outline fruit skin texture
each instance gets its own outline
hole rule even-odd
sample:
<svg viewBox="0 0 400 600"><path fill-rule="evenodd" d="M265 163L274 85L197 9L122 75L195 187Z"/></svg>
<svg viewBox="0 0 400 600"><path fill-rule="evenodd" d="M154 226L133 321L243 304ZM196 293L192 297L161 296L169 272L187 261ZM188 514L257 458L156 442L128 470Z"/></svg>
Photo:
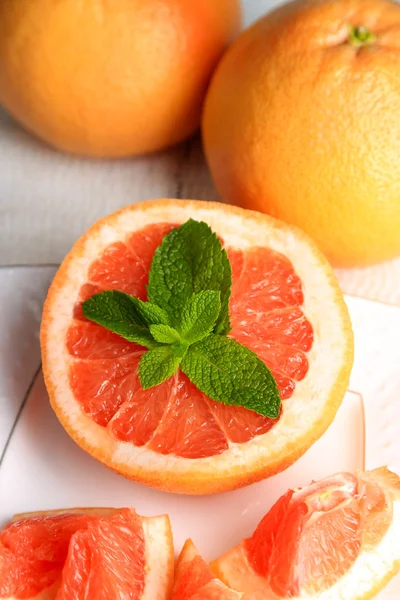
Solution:
<svg viewBox="0 0 400 600"><path fill-rule="evenodd" d="M398 85L400 74L400 5L388 0L307 0L292 2L265 16L242 34L225 55L215 74L206 99L203 121L203 136L206 154L216 186L225 201L264 212L298 226L311 236L334 264L340 266L371 264L400 255L400 89ZM357 48L348 42L350 25L367 27L377 39Z"/></svg>
<svg viewBox="0 0 400 600"><path fill-rule="evenodd" d="M181 141L193 132L199 125L202 104L210 77L224 50L240 29L240 0L157 0L36 0L0 0L0 102L16 120L42 139L62 150L82 155L117 157L155 151Z"/></svg>
<svg viewBox="0 0 400 600"><path fill-rule="evenodd" d="M174 493L197 494L212 494L242 487L266 478L289 467L323 434L332 422L345 394L353 362L353 337L349 315L340 288L329 264L308 237L296 229L265 215L218 203L169 199L163 199L128 206L96 222L76 243L61 265L50 287L44 307L40 334L44 377L51 405L63 427L75 442L84 450L117 473L146 485ZM229 451L220 457L203 460L186 461L170 455L164 464L162 455L146 454L146 461L141 463L140 456L133 454L130 445L123 445L81 411L70 392L66 364L69 359L62 342L71 321L73 308L81 284L86 280L88 267L110 241L110 234L114 229L116 239L141 228L145 224L159 222L184 222L190 217L205 221L229 243L229 235L235 239L243 237L250 245L265 244L271 246L273 241L283 243L295 268L302 269L306 281L305 290L311 301L322 286L331 314L326 320L326 304L323 310L324 317L317 327L323 331L326 323L329 330L323 338L330 337L328 346L320 349L328 361L319 359L311 367L316 375L325 374L331 364L335 364L335 375L324 397L324 402L315 413L308 411L316 381L311 379L307 401L307 412L312 418L304 429L299 428L299 418L287 410L283 411L290 419L286 431L272 445L271 436L257 440L255 451L248 444L241 448L240 460ZM316 397L319 401L323 389L320 380ZM280 423L284 422L285 415L271 432L280 431ZM312 305L320 317L321 310L312 301ZM308 314L307 303L304 310Z"/></svg>

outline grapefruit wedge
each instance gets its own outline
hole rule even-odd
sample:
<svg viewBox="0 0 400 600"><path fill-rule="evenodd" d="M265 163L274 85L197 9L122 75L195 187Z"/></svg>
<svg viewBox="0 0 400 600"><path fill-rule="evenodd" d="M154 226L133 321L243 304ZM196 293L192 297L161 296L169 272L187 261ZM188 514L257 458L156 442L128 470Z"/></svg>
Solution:
<svg viewBox="0 0 400 600"><path fill-rule="evenodd" d="M277 473L294 462L322 435L334 418L348 384L353 358L353 340L350 321L340 288L329 264L311 241L300 231L264 215L220 204L178 200L162 200L130 206L97 222L75 245L62 264L50 288L44 308L41 330L41 341L44 376L52 406L65 429L82 448L120 474L145 484L168 491L197 494L213 493L237 488ZM191 218L208 223L224 242L231 263L233 284L230 305L232 330L229 335L250 348L269 366L279 387L282 403L281 417L272 420L240 407L227 406L211 400L197 389L180 371L164 383L148 390L142 390L138 377L138 363L145 349L128 341L83 318L81 303L97 292L118 289L144 300L152 256L166 234Z"/></svg>
<svg viewBox="0 0 400 600"><path fill-rule="evenodd" d="M173 566L174 556L171 530L168 516L150 518L140 517L131 509L69 509L59 511L19 515L0 532L0 598L10 600L64 600L68 599L83 600L87 598L118 600L123 597L135 600L168 600L173 580Z"/></svg>
<svg viewBox="0 0 400 600"><path fill-rule="evenodd" d="M400 568L400 478L385 468L381 468L368 472L360 472L357 477L344 472L301 489L290 490L280 498L258 525L253 535L212 563L211 569L224 583L239 592L247 594L257 593L267 600L290 598L324 600L365 600L371 598L382 589Z"/></svg>
<svg viewBox="0 0 400 600"><path fill-rule="evenodd" d="M243 595L230 589L219 580L215 576L208 565L200 555L197 549L191 540L187 540L181 552L176 565L175 574L175 581L172 600L238 600L242 599Z"/></svg>

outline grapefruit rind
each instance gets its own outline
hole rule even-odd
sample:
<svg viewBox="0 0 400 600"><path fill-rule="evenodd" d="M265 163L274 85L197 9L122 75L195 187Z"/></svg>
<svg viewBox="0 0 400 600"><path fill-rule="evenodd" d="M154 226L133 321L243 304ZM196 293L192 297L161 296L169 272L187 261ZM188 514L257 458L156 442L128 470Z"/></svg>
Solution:
<svg viewBox="0 0 400 600"><path fill-rule="evenodd" d="M371 600L400 570L400 479L385 468L381 468L366 474L371 475L371 480L389 485L393 509L393 516L392 521L384 536L374 548L362 551L347 573L330 588L317 595L302 594L298 599L305 600ZM265 580L254 571L248 560L243 541L237 546L209 565L219 579L232 588L243 593L261 592L274 596Z"/></svg>
<svg viewBox="0 0 400 600"><path fill-rule="evenodd" d="M214 203L183 200L161 200L129 206L97 222L77 242L63 262L52 283L44 307L41 330L41 342L44 376L52 407L69 435L87 452L118 473L145 484L168 491L195 494L217 493L244 486L279 472L291 465L324 433L334 418L343 398L348 383L353 360L353 337L349 315L340 288L330 265L311 240L298 230L260 213ZM279 421L269 432L243 444L230 443L228 449L219 455L193 460L171 455L162 455L147 448L120 441L83 413L71 390L68 373L72 358L60 340L65 340L81 285L88 280L89 269L94 260L112 243L124 240L135 231L154 223L182 223L193 217L207 222L223 239L227 246L244 248L267 246L287 256L303 283L304 300L303 309L314 330L314 344L307 357L310 365L308 375L296 385L295 394L285 402L285 409Z"/></svg>

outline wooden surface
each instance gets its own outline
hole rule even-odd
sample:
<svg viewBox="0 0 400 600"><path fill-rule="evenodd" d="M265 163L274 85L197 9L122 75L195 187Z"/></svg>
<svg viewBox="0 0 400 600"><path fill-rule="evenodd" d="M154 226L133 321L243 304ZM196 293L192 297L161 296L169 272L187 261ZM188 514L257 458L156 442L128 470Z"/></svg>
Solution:
<svg viewBox="0 0 400 600"><path fill-rule="evenodd" d="M27 134L4 113L0 112L0 265L23 264L59 263L79 235L98 218L127 204L147 199L166 197L219 200L211 180L202 154L199 135L168 152L145 157L115 161L96 161L66 156L51 149ZM345 292L400 305L400 260L367 270L338 271ZM245 25L281 2L274 0L244 0Z"/></svg>

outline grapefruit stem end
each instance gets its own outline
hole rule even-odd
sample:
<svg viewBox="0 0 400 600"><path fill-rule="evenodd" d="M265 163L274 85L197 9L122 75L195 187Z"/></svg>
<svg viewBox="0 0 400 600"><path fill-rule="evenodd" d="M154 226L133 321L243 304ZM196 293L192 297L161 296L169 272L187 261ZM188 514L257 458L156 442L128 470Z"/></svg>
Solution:
<svg viewBox="0 0 400 600"><path fill-rule="evenodd" d="M356 47L360 47L371 44L375 42L378 37L366 27L362 25L357 27L350 25L349 30L349 42L352 46Z"/></svg>

